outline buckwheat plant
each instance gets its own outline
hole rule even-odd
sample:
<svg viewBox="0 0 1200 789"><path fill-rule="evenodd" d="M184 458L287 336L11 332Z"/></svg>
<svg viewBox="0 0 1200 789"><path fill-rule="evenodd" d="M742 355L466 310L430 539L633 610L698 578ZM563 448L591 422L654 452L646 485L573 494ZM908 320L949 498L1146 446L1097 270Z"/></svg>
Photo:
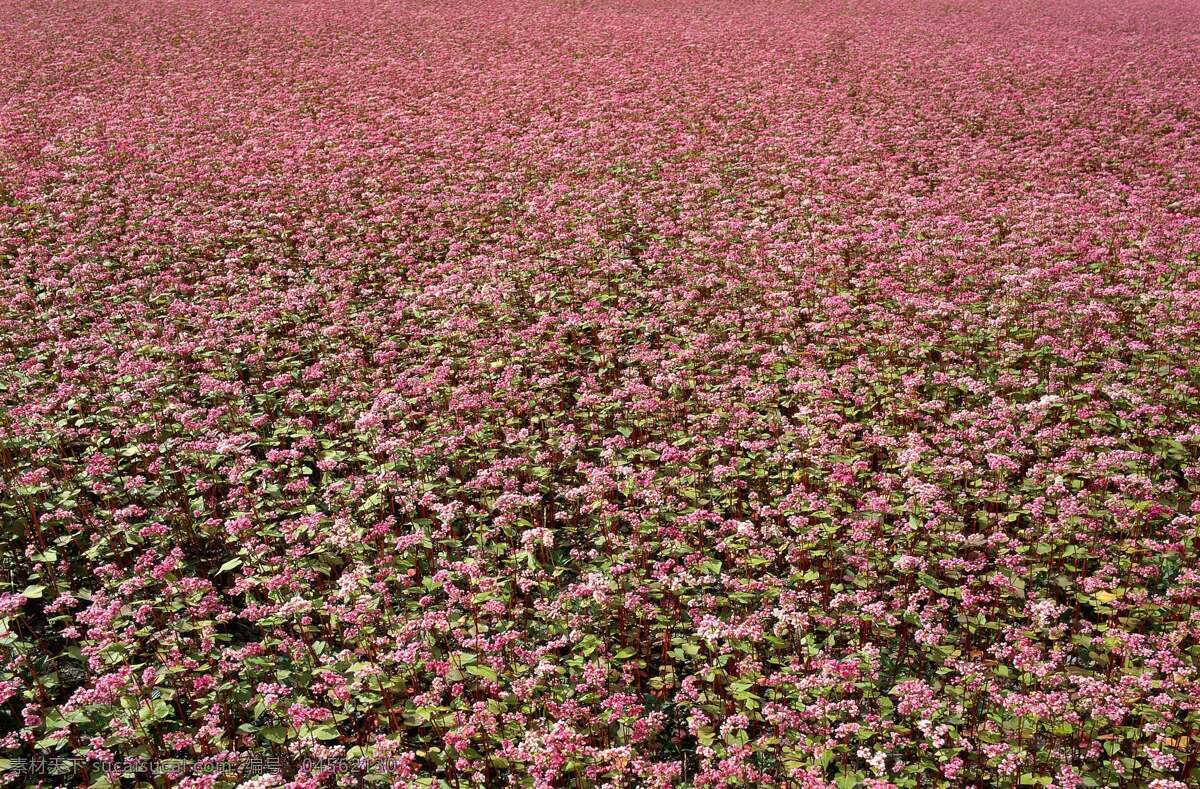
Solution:
<svg viewBox="0 0 1200 789"><path fill-rule="evenodd" d="M1191 0L291 0L0 0L0 774L14 786L327 787L1183 787L1200 785L1200 12Z"/></svg>

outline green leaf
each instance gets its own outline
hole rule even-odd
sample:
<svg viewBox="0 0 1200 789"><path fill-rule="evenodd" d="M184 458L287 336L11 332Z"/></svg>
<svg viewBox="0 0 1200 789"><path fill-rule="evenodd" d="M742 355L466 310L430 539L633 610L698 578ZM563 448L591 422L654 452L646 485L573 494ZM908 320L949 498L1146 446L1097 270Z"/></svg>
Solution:
<svg viewBox="0 0 1200 789"><path fill-rule="evenodd" d="M850 789L859 785L864 777L859 773L855 772L838 776L834 781L838 789Z"/></svg>
<svg viewBox="0 0 1200 789"><path fill-rule="evenodd" d="M240 558L234 558L222 564L215 574L219 575L228 571L235 569L243 564L243 560Z"/></svg>
<svg viewBox="0 0 1200 789"><path fill-rule="evenodd" d="M469 665L465 668L467 673L493 681L498 680L498 674L492 669L485 666L477 665Z"/></svg>

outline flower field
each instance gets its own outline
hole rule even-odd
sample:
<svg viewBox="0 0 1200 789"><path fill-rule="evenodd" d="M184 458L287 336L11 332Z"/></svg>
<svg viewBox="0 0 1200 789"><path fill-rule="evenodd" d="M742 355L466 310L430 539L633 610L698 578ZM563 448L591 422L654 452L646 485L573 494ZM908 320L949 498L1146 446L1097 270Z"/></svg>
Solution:
<svg viewBox="0 0 1200 789"><path fill-rule="evenodd" d="M0 758L0 772L11 786L330 787L1200 787L1200 6L1188 0L658 0L0 0Z"/></svg>

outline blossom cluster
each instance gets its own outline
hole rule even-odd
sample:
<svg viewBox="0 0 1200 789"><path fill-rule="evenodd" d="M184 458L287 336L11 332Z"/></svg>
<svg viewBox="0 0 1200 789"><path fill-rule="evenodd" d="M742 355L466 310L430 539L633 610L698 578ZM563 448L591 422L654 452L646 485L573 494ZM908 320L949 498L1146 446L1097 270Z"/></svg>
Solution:
<svg viewBox="0 0 1200 789"><path fill-rule="evenodd" d="M1186 787L1200 779L1200 9L1186 0L495 0L81 0L0 0L0 681L0 769L15 784L41 781L13 766L51 758L82 764L80 784L119 785L115 764L227 765L153 778L172 787L399 786ZM235 766L259 752L281 753L277 773L246 775Z"/></svg>

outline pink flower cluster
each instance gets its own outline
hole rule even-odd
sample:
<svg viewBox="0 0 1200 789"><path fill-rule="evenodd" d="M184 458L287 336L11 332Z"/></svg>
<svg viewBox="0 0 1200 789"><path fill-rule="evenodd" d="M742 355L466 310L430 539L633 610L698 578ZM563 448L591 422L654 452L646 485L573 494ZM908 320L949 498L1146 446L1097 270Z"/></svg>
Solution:
<svg viewBox="0 0 1200 789"><path fill-rule="evenodd" d="M1058 786L1192 786L1200 778L1200 7L1184 0L762 0L369 0L0 0L0 773L13 783L94 784L129 759L180 759L217 768L171 777L177 786ZM20 767L37 758L77 758L90 767L53 778ZM224 770L273 753L269 776Z"/></svg>

